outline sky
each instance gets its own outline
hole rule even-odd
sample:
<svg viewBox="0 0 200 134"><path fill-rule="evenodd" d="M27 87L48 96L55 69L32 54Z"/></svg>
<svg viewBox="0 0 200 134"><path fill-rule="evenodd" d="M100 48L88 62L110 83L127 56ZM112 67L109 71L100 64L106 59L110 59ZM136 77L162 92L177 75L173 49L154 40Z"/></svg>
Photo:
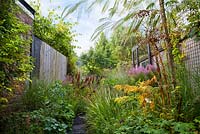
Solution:
<svg viewBox="0 0 200 134"><path fill-rule="evenodd" d="M67 19L64 20L71 22L78 22L78 24L77 25L73 27L73 31L74 31L78 34L75 38L76 42L73 42L73 45L77 46L80 48L76 48L75 51L76 52L78 56L80 56L82 52L87 52L90 48L90 47L94 46L95 42L90 39L96 28L100 25L99 20L102 16L101 12L101 8L100 6L96 6L90 13L82 13L80 17L79 18L77 14L72 14L65 18ZM68 5L74 4L78 1L76 0L51 0L51 3L50 0L40 0L42 12L42 13L45 17L48 13L48 10L55 9L57 9L54 11L58 14L61 14L64 8ZM31 1L35 1L33 0L25 0L29 3ZM59 10L58 7L58 6L60 6Z"/></svg>

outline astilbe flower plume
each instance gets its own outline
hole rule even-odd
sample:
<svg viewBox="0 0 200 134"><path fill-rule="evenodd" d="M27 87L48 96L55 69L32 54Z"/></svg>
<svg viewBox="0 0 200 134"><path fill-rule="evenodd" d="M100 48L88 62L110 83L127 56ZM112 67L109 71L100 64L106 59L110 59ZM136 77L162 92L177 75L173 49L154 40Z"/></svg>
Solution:
<svg viewBox="0 0 200 134"><path fill-rule="evenodd" d="M154 72L156 69L156 67L150 64L145 67L139 66L140 67L131 68L128 72L129 75L135 75L144 74L145 75L151 73L149 72Z"/></svg>

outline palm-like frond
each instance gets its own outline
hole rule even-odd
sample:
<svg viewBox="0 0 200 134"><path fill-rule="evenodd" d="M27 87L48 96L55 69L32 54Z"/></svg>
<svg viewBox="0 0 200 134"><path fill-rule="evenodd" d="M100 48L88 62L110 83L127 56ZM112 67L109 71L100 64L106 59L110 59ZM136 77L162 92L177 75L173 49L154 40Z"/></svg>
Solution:
<svg viewBox="0 0 200 134"><path fill-rule="evenodd" d="M96 29L91 38L93 40L97 38L103 31L103 29L104 29L108 28L112 26L112 22L110 21L106 21L108 22L104 22L103 24L96 28Z"/></svg>
<svg viewBox="0 0 200 134"><path fill-rule="evenodd" d="M70 14L76 11L80 6L81 4L82 6L82 4L87 2L87 0L81 0L74 5L72 5L66 6L61 14L61 17L64 19L65 18Z"/></svg>

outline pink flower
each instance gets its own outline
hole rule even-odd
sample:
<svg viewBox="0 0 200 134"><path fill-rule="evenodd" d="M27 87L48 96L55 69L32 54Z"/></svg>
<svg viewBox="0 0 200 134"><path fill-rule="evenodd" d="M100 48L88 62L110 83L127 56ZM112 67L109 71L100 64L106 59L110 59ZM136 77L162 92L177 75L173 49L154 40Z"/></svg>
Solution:
<svg viewBox="0 0 200 134"><path fill-rule="evenodd" d="M129 75L135 75L144 74L145 75L151 73L149 72L153 72L156 71L156 67L152 65L148 64L150 65L145 66L147 67L138 66L140 67L131 68L128 72Z"/></svg>
<svg viewBox="0 0 200 134"><path fill-rule="evenodd" d="M154 65L148 64L146 67L147 70L155 72L153 71L156 71L156 67Z"/></svg>

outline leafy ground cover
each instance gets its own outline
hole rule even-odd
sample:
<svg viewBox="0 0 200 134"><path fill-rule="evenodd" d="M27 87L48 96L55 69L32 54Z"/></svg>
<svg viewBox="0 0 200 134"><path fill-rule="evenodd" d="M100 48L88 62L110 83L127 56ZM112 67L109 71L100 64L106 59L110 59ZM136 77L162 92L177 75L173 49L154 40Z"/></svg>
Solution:
<svg viewBox="0 0 200 134"><path fill-rule="evenodd" d="M1 132L13 134L16 133L25 133L29 134L33 133L42 133L40 134L47 133L56 133L61 134L61 133L65 134L67 130L71 130L72 126L72 121L75 116L72 106L68 101L67 90L71 89L69 88L71 87L66 88L62 87L61 83L57 82L50 85L46 84L48 83L38 81L34 81L34 83L30 87L26 89L21 101L20 105L21 107L20 111L16 111L12 114L7 115L2 118L4 119L1 119Z"/></svg>

